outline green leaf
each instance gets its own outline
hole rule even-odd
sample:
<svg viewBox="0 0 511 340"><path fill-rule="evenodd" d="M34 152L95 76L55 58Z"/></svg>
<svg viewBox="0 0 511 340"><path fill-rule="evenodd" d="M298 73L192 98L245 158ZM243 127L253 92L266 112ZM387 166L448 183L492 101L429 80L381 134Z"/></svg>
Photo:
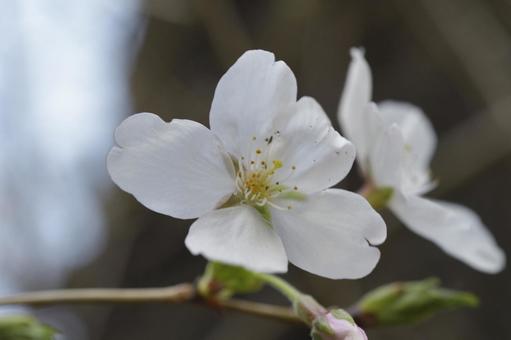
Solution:
<svg viewBox="0 0 511 340"><path fill-rule="evenodd" d="M243 294L252 293L258 291L263 287L264 283L258 276L257 274L238 266L229 265L218 262L210 262L207 266L204 274L199 281L198 288L200 294L205 297L219 299L227 299L236 294Z"/></svg>
<svg viewBox="0 0 511 340"><path fill-rule="evenodd" d="M8 317L0 318L0 339L5 340L55 340L56 330L51 327L41 323L35 318L28 316L12 316Z"/></svg>
<svg viewBox="0 0 511 340"><path fill-rule="evenodd" d="M380 287L365 295L356 305L356 311L361 315L357 316L366 320L371 320L371 326L384 326L415 323L430 317L441 311L450 310L466 307L476 307L478 304L478 299L475 295L471 293L447 289L440 287L440 281L435 278L430 278L422 281L402 282L397 282Z"/></svg>

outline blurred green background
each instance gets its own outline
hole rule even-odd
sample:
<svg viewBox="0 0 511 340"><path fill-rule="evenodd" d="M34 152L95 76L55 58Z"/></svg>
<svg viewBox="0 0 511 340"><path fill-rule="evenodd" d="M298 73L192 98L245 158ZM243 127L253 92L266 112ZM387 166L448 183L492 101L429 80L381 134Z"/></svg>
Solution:
<svg viewBox="0 0 511 340"><path fill-rule="evenodd" d="M432 170L440 185L432 195L464 204L477 211L505 250L511 247L511 137L511 1L504 0L335 1L331 0L219 1L151 0L144 3L145 30L131 79L134 110L125 114L146 111L157 113L165 119L188 118L207 124L209 108L217 81L226 70L246 49L268 49L292 68L298 81L299 94L315 97L332 119L334 126L339 127L335 116L349 61L349 47L362 46L373 69L375 100L394 99L409 101L423 108L437 130L440 140ZM431 243L406 230L389 214L384 214L392 234L381 248L382 258L373 274L359 281L332 281L309 274L292 266L285 277L300 289L313 295L325 305L349 306L368 290L388 282L438 276L447 287L472 291L481 297L481 308L442 314L419 325L368 331L369 339L465 339L511 339L511 327L508 319L511 302L511 272L507 270L495 276L480 274L448 256ZM145 287L169 285L195 279L203 270L205 259L190 255L183 243L190 222L156 214L137 203L133 197L114 187L106 203L110 231L106 249L94 262L74 273L69 282L70 287L97 286ZM194 305L136 305L80 307L73 308L85 321L92 339L112 340L175 339L308 339L308 330L303 327L231 312L217 311ZM253 296L260 301L286 303L270 289ZM356 191L362 183L353 170L341 186Z"/></svg>

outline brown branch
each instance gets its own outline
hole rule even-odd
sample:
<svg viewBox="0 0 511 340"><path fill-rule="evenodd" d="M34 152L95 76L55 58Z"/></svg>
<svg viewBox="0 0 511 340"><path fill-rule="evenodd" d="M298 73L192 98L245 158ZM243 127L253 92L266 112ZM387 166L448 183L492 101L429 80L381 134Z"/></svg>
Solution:
<svg viewBox="0 0 511 340"><path fill-rule="evenodd" d="M235 299L231 299L221 302L220 301L220 306L224 308L232 310L251 314L259 316L268 318L272 318L295 323L303 323L303 321L295 315L291 308L267 304L244 300Z"/></svg>
<svg viewBox="0 0 511 340"><path fill-rule="evenodd" d="M61 304L70 303L68 304L113 303L136 303L157 302L178 303L190 300L195 297L195 288L190 282L163 288L122 289L108 288L73 289L42 291L23 293L4 297L0 297L0 305L26 304L31 305L40 305Z"/></svg>
<svg viewBox="0 0 511 340"><path fill-rule="evenodd" d="M106 304L117 303L172 303L197 302L203 305L223 308L263 317L298 323L301 321L293 312L290 308L244 300L233 299L211 303L198 296L194 285L190 283L183 283L174 286L162 288L148 288L128 289L106 288L78 289L71 289L31 292L2 297L0 297L0 305L28 305L35 306L61 304L93 304L102 303Z"/></svg>

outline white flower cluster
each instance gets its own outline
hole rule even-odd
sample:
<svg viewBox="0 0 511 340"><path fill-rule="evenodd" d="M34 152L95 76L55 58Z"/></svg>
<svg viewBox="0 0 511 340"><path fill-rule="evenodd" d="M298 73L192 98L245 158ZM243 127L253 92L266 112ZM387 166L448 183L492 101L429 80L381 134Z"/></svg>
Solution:
<svg viewBox="0 0 511 340"><path fill-rule="evenodd" d="M408 103L389 101L377 104L371 102L372 82L370 69L361 50L352 49L352 59L338 113L341 124L346 134L357 148L358 162L365 176L375 188L391 188L393 193L389 203L390 210L414 232L436 244L448 254L483 272L496 273L504 268L506 260L504 252L499 248L492 236L476 214L468 208L455 204L421 197L435 186L435 182L431 180L429 165L436 146L436 136L432 126L420 108Z"/></svg>
<svg viewBox="0 0 511 340"><path fill-rule="evenodd" d="M261 50L245 52L218 82L210 112L210 129L194 121L175 119L168 123L151 113L140 113L127 118L117 129L115 135L117 144L108 155L108 169L114 182L151 210L177 218L186 219L198 218L192 225L184 243L193 254L202 254L208 259L241 266L259 272L286 272L289 262L312 273L334 279L363 277L372 271L381 255L376 246L386 239L386 226L381 217L361 195L344 190L332 188L348 174L354 162L357 147L359 164L374 187L389 187L394 190L389 206L411 229L440 245L444 250L483 271L496 272L504 266L504 255L476 216L464 207L425 199L418 196L432 187L427 168L435 143L433 129L419 109L408 104L384 103L379 106L370 103L371 85L369 69L360 51L355 51L340 109L340 119L347 135L356 146L335 131L321 106L313 98L303 97L297 100L297 88L295 76L283 61L275 61L274 54Z"/></svg>

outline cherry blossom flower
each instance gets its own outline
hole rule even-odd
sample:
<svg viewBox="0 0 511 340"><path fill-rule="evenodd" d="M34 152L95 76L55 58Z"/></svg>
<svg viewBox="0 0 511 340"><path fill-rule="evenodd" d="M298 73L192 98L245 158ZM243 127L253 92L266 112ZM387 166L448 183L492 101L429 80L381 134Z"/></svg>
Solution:
<svg viewBox="0 0 511 340"><path fill-rule="evenodd" d="M421 197L435 187L435 182L431 180L429 166L437 141L432 125L420 109L408 103L388 101L378 104L371 103L372 82L370 69L361 50L352 49L352 59L338 113L339 119L346 135L356 146L359 166L371 185L376 189L390 189L392 193L388 206L393 212L411 230L436 244L447 253L478 270L489 273L501 272L505 265L505 255L478 216L471 210L460 205Z"/></svg>
<svg viewBox="0 0 511 340"><path fill-rule="evenodd" d="M191 227L184 243L193 254L203 254L206 258L263 272L286 272L289 261L307 271L330 278L358 278L366 275L375 267L380 255L378 249L372 246L382 243L386 236L385 223L362 196L343 190L330 188L344 178L352 166L355 157L354 146L334 130L326 114L313 98L303 97L297 101L297 87L294 75L283 61L275 61L273 53L256 50L244 53L218 82L210 112L210 129L194 121L175 119L168 123L151 113L140 113L127 118L116 130L115 136L118 146L113 147L108 157L108 169L114 182L151 210L180 219L198 218Z"/></svg>

